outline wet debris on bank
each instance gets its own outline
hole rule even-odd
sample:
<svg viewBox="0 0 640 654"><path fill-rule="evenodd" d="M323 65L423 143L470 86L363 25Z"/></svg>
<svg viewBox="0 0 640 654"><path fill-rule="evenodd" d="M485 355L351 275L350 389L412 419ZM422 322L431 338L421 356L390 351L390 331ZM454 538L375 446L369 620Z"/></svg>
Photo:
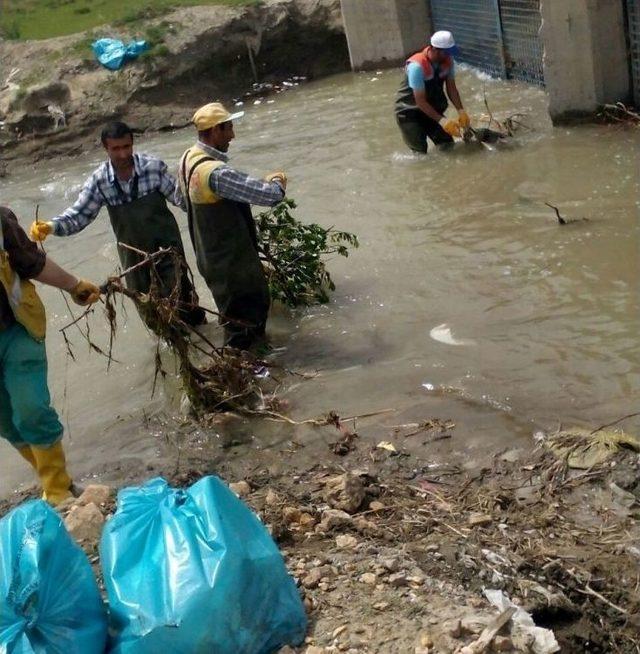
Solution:
<svg viewBox="0 0 640 654"><path fill-rule="evenodd" d="M243 107L245 103L250 102L254 105L259 105L266 101L270 103L274 101L266 99L270 96L277 95L295 88L307 82L307 77L303 76L292 76L280 82L256 82L252 85L251 89L245 92L241 97L237 97L232 100L235 107Z"/></svg>
<svg viewBox="0 0 640 654"><path fill-rule="evenodd" d="M599 116L604 122L633 126L640 126L640 111L634 108L628 107L620 102L615 104L607 104L603 106Z"/></svg>
<svg viewBox="0 0 640 654"><path fill-rule="evenodd" d="M350 456L300 470L293 468L276 474L264 468L231 480L230 488L259 515L279 545L302 596L311 624L304 647L281 653L329 654L350 653L474 654L478 652L637 652L640 620L639 565L640 468L636 439L619 433L568 429L536 436L537 448L514 457L497 454L489 466L469 471L435 463L422 468L385 450L387 458L375 463L364 449L354 451ZM113 489L92 485L78 498L59 507L68 529L87 553L100 580L97 546L104 523L115 510ZM188 486L204 472L189 468L167 476L172 485ZM418 422L451 428L451 421L435 420ZM605 442L606 456L591 456ZM570 458L587 451L589 461Z"/></svg>

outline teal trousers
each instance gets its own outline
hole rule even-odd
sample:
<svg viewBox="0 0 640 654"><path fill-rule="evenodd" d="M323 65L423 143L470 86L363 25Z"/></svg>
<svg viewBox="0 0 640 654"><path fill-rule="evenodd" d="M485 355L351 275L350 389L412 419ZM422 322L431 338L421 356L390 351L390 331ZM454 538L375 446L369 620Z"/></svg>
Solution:
<svg viewBox="0 0 640 654"><path fill-rule="evenodd" d="M0 435L16 447L30 445L45 447L53 445L62 437L63 429L56 412L51 406L49 389L47 383L47 360L44 342L36 342L20 324L16 323L7 329L0 332Z"/></svg>

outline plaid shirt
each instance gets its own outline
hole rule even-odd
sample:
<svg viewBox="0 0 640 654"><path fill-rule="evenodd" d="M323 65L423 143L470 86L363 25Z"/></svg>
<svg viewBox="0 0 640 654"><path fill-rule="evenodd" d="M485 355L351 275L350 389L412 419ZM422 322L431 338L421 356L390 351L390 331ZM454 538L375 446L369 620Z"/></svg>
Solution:
<svg viewBox="0 0 640 654"><path fill-rule="evenodd" d="M158 191L174 205L186 210L184 199L174 177L169 173L166 164L157 158L144 154L134 154L134 174L137 178L137 195L135 199L131 194L133 178L128 182L116 181L115 172L110 161L105 162L87 179L75 203L60 215L53 218L55 236L68 236L79 232L88 226L97 216L102 206L116 206L128 203L153 192Z"/></svg>
<svg viewBox="0 0 640 654"><path fill-rule="evenodd" d="M215 194L222 198L239 202L267 206L273 206L283 200L285 193L282 187L277 181L271 182L252 177L227 165L223 165L212 171L208 183ZM228 155L199 141L196 145L218 161L228 163Z"/></svg>

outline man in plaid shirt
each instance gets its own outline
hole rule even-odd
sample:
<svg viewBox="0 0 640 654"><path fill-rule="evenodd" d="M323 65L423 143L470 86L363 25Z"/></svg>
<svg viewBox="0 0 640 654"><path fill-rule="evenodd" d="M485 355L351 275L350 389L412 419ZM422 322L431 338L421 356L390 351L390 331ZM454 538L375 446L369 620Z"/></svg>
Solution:
<svg viewBox="0 0 640 654"><path fill-rule="evenodd" d="M228 161L229 143L235 138L233 121L243 114L230 114L221 103L210 103L197 110L192 119L199 136L196 144L185 152L180 162L178 174L180 186L186 202L191 237L194 245L198 267L213 295L225 333L225 345L245 349L258 344L264 336L270 301L269 289L258 253L256 228L250 205L274 206L284 199L287 181L286 175L281 172L272 173L264 179L253 177L232 167Z"/></svg>
<svg viewBox="0 0 640 654"><path fill-rule="evenodd" d="M94 220L103 206L107 208L118 243L118 249L122 266L126 271L141 260L141 255L125 247L129 246L152 254L161 248L174 248L184 257L183 244L175 218L167 206L167 200L184 210L185 204L175 179L168 171L165 162L145 154L133 154L133 132L125 123L116 122L109 125L102 131L102 140L108 159L95 170L85 183L76 202L69 208L49 222L34 222L30 230L33 240L43 241L48 235L67 236L80 232ZM203 309L198 306L198 299L184 267L177 271L169 256L155 264L160 281L159 290L166 297L179 285L180 296L178 309L183 320L192 326L206 322ZM126 274L127 287L147 294L151 284L151 271L147 265Z"/></svg>

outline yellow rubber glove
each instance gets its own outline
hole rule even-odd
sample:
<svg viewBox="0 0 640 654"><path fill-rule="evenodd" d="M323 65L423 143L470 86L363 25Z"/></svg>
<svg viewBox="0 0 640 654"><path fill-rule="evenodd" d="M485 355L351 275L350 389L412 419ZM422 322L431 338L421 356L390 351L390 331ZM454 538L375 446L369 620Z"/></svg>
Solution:
<svg viewBox="0 0 640 654"><path fill-rule="evenodd" d="M469 128L471 124L470 118L467 112L463 109L458 112L458 121L459 125L463 130Z"/></svg>
<svg viewBox="0 0 640 654"><path fill-rule="evenodd" d="M72 288L69 292L74 302L81 306L86 306L94 303L100 298L100 289L94 284L86 280L79 280L75 287Z"/></svg>
<svg viewBox="0 0 640 654"><path fill-rule="evenodd" d="M460 137L461 135L460 127L457 121L448 119L443 117L440 122L440 125L443 127L444 131L452 137Z"/></svg>
<svg viewBox="0 0 640 654"><path fill-rule="evenodd" d="M278 171L280 172L274 172L269 174L264 178L269 182L278 181L286 191L287 183L287 177L284 172Z"/></svg>
<svg viewBox="0 0 640 654"><path fill-rule="evenodd" d="M34 221L30 228L30 236L33 241L44 241L48 235L52 234L54 230L53 222Z"/></svg>

